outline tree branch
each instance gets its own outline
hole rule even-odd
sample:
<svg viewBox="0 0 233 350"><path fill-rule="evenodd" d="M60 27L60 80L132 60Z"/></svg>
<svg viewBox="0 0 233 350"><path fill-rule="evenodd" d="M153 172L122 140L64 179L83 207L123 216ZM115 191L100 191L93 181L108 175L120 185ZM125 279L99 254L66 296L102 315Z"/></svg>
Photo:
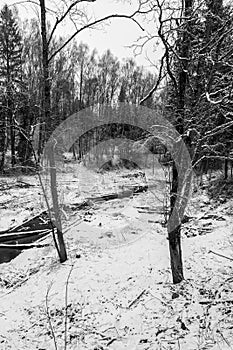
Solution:
<svg viewBox="0 0 233 350"><path fill-rule="evenodd" d="M150 98L157 89L161 81L164 77L164 75L162 78L162 73L163 69L164 61L166 53L164 53L164 55L162 57L160 66L159 73L156 83L154 86L149 92L139 103L139 105L143 105L144 102Z"/></svg>
<svg viewBox="0 0 233 350"><path fill-rule="evenodd" d="M77 0L73 2L67 9L63 15L59 18L57 16L56 23L55 22L54 26L51 32L50 36L48 40L48 45L49 45L52 39L54 33L57 27L67 16L74 7L78 4L84 2L94 2L97 0Z"/></svg>
<svg viewBox="0 0 233 350"><path fill-rule="evenodd" d="M49 62L71 41L72 41L75 36L84 30L90 28L95 25L101 23L110 19L117 18L123 18L130 19L137 24L142 31L144 31L144 29L140 24L134 17L138 12L138 10L131 15L128 15L112 14L96 20L83 26L83 27L79 29L66 41L49 57L48 62Z"/></svg>
<svg viewBox="0 0 233 350"><path fill-rule="evenodd" d="M167 41L162 31L163 22L162 15L162 6L159 1L160 0L156 0L158 8L159 8L159 17L158 17L160 25L159 24L158 34L161 39L163 44L165 48L165 53L166 65L167 71L174 85L176 92L178 91L178 88L176 80L170 68L170 63L169 58L170 60L169 50L169 46Z"/></svg>

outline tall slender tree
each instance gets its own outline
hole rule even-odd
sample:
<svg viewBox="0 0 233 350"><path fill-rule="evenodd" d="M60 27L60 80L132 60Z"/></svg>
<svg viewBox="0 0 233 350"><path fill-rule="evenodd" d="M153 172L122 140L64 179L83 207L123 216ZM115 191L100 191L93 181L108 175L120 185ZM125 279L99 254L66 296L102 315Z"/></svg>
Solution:
<svg viewBox="0 0 233 350"><path fill-rule="evenodd" d="M15 112L14 100L15 96L20 90L20 84L22 76L22 40L18 25L16 16L15 16L10 8L5 4L0 13L0 75L2 94L2 108L6 111L1 116L1 124L2 128L1 135L1 144L3 147L1 151L1 167L3 167L6 148L6 143L5 139L7 134L5 130L7 126L9 122L11 151L11 163L13 167L16 163L15 144L15 120L14 116Z"/></svg>

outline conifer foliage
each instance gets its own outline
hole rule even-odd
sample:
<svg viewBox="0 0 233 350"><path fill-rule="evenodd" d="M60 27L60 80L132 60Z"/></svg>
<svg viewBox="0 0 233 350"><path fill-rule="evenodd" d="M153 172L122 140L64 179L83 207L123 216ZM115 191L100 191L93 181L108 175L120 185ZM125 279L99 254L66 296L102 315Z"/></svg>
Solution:
<svg viewBox="0 0 233 350"><path fill-rule="evenodd" d="M1 90L0 105L1 110L0 119L0 170L3 168L4 164L6 148L7 148L8 138L10 139L11 153L11 161L13 167L16 163L15 146L15 126L16 96L19 92L21 87L22 69L22 39L19 30L16 17L11 9L5 4L0 13L0 86Z"/></svg>

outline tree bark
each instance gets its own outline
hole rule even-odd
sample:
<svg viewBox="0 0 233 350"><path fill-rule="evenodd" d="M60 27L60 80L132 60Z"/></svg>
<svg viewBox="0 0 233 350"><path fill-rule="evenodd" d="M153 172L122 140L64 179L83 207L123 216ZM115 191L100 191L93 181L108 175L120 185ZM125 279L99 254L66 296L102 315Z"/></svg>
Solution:
<svg viewBox="0 0 233 350"><path fill-rule="evenodd" d="M51 103L51 89L49 77L49 57L48 59L49 51L47 36L46 13L45 0L40 0L41 16L41 26L42 48L42 55L43 77L43 94L42 101L42 118L40 126L40 144L39 151L41 155L44 143L48 140L51 130L51 109L50 111Z"/></svg>
<svg viewBox="0 0 233 350"><path fill-rule="evenodd" d="M228 159L225 159L224 162L224 176L225 180L228 179Z"/></svg>
<svg viewBox="0 0 233 350"><path fill-rule="evenodd" d="M57 230L58 245L59 249L58 252L61 264L67 260L67 254L63 235L62 231L62 227L60 215L58 198L57 189L56 171L53 146L52 144L51 147L49 151L49 157L50 173L50 177L51 183L50 181L53 206L53 210L55 219L55 223Z"/></svg>
<svg viewBox="0 0 233 350"><path fill-rule="evenodd" d="M43 144L48 140L50 135L52 131L51 108L51 87L49 79L49 61L48 56L49 50L47 38L46 13L45 0L40 0L41 18L41 25L42 47L42 54L43 76L43 95L42 102L43 116L43 120L41 124L40 139L40 152L43 147ZM54 148L52 143L49 148L48 157L49 155L50 177L51 194L52 196L53 208L55 219L55 224L57 228L58 248L58 254L61 262L67 261L67 255L62 230L59 208L57 189L56 175L56 171L54 155ZM56 241L55 244L57 246Z"/></svg>
<svg viewBox="0 0 233 350"><path fill-rule="evenodd" d="M0 161L0 172L3 172L4 168L5 160L6 147L7 141L7 135L6 131L7 123L7 119L6 114L3 107L1 107L0 114L0 152L1 156Z"/></svg>
<svg viewBox="0 0 233 350"><path fill-rule="evenodd" d="M180 283L184 279L183 270L182 258L181 239L181 223L179 217L179 212L173 212L180 209L175 207L178 191L178 173L175 162L173 160L172 167L172 180L170 196L170 215L174 215L174 219L172 224L168 226L169 249L170 251L170 260L172 273L173 283ZM178 74L178 85L177 108L176 129L180 135L184 135L185 100L187 80L187 71L190 41L189 36L189 25L187 21L186 24L183 28L183 32L179 49L179 56L182 57L181 66L180 70ZM191 15L193 0L184 0L184 17L187 18Z"/></svg>
<svg viewBox="0 0 233 350"><path fill-rule="evenodd" d="M174 212L176 210L175 206L177 197L178 187L178 174L176 166L173 160L172 169L172 182L170 196L170 204L171 214L173 213L174 217L173 223L168 226L168 237L169 241L170 261L173 281L174 284L180 283L184 279L183 270L182 256L181 241L181 223L177 224L179 221L179 216L178 218L179 213Z"/></svg>
<svg viewBox="0 0 233 350"><path fill-rule="evenodd" d="M16 163L15 148L15 128L13 114L11 104L9 104L9 114L10 132L10 136L11 154L11 166L14 167Z"/></svg>

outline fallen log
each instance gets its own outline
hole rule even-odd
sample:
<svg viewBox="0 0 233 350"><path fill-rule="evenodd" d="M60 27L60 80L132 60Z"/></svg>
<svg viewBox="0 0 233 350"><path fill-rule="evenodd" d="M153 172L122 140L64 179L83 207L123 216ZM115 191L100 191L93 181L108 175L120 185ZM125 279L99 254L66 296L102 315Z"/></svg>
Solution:
<svg viewBox="0 0 233 350"><path fill-rule="evenodd" d="M0 234L2 234L10 232L18 232L24 228L27 228L23 231L32 231L33 228L39 226L48 226L43 228L46 229L48 229L50 224L49 222L47 223L43 222L46 219L47 220L49 220L49 217L46 211L43 211L31 218L18 225L7 230L1 231L0 230ZM42 222L42 223L39 223L39 221L42 221Z"/></svg>
<svg viewBox="0 0 233 350"><path fill-rule="evenodd" d="M96 197L89 197L88 200L94 202L102 201L106 201L110 200L117 199L119 195L118 193L112 193L114 194L109 194Z"/></svg>
<svg viewBox="0 0 233 350"><path fill-rule="evenodd" d="M9 249L22 250L34 248L41 248L49 246L51 244L35 244L32 243L28 244L0 244L0 249Z"/></svg>
<svg viewBox="0 0 233 350"><path fill-rule="evenodd" d="M129 197L134 194L141 193L139 192L144 192L148 190L148 186L146 185L136 185L134 186L125 186L125 190L114 193L112 193L96 197L90 197L86 199L93 202L103 201L106 201L121 198Z"/></svg>
<svg viewBox="0 0 233 350"><path fill-rule="evenodd" d="M36 185L32 184L31 184L21 180L18 180L16 184L15 185L16 187L25 188L33 187Z"/></svg>
<svg viewBox="0 0 233 350"><path fill-rule="evenodd" d="M2 243L10 241L15 241L27 238L32 238L35 236L39 236L37 237L41 238L41 236L46 235L52 230L50 229L44 229L40 230L30 231L25 231L13 232L4 234L0 234L0 243Z"/></svg>

